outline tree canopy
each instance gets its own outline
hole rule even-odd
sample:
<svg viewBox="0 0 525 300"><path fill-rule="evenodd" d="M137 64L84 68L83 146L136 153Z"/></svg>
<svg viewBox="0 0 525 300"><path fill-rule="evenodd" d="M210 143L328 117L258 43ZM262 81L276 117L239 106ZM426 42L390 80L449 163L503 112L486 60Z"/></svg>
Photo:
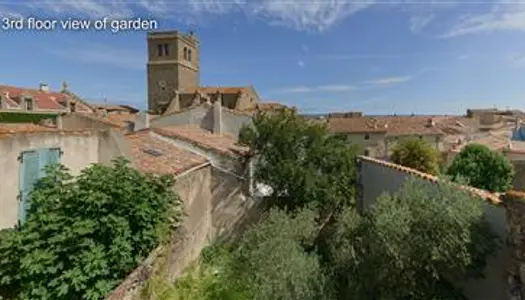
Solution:
<svg viewBox="0 0 525 300"><path fill-rule="evenodd" d="M515 172L513 165L503 154L491 150L486 146L479 144L469 144L462 149L457 155L448 169L447 173L453 180L457 180L461 178L467 181L469 185L482 189L494 192L505 192L512 186L512 182Z"/></svg>
<svg viewBox="0 0 525 300"><path fill-rule="evenodd" d="M449 184L443 183L436 186L424 181L411 180L406 182L402 189L393 195L385 194L379 197L369 210L361 216L352 209L348 209L339 217L330 237L328 256L330 265L334 270L341 294L339 299L411 299L415 300L434 299L463 299L461 291L456 284L473 277L481 277L487 257L495 252L500 241L483 215L483 201L474 197L466 191L460 190Z"/></svg>
<svg viewBox="0 0 525 300"><path fill-rule="evenodd" d="M8 254L0 260L0 296L14 296L18 299L84 299L95 300L102 299L113 288L166 237L172 228L177 226L182 216L182 202L172 190L173 177L146 175L130 167L125 159L117 159L112 166L95 164L85 169L74 178L65 167L59 165L47 167L47 176L42 179L30 195L31 204L26 223L19 228L6 231L0 236L0 252Z"/></svg>
<svg viewBox="0 0 525 300"><path fill-rule="evenodd" d="M286 110L275 115L259 114L253 119L253 126L248 126L242 129L240 135L240 142L250 147L252 155L258 158L255 177L261 182L271 186L274 192L270 199L281 208L294 209L312 205L326 212L353 201L356 175L355 160L357 151L338 136L332 135L328 132L326 125L310 122L299 116L292 110Z"/></svg>
<svg viewBox="0 0 525 300"><path fill-rule="evenodd" d="M398 142L394 148L390 158L395 163L430 174L437 174L439 169L439 154L437 150L433 148L430 144L421 139L413 138Z"/></svg>

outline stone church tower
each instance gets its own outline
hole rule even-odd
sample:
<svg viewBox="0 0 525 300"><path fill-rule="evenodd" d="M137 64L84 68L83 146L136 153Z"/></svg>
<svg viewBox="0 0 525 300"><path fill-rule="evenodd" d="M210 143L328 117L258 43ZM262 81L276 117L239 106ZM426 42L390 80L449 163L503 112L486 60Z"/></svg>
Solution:
<svg viewBox="0 0 525 300"><path fill-rule="evenodd" d="M169 31L165 32L154 32L148 34L148 57L147 70L148 92L148 108L151 113L161 113L175 96L176 92L183 93L197 89L200 85L199 62L199 42L197 38L193 33L185 34L175 31Z"/></svg>

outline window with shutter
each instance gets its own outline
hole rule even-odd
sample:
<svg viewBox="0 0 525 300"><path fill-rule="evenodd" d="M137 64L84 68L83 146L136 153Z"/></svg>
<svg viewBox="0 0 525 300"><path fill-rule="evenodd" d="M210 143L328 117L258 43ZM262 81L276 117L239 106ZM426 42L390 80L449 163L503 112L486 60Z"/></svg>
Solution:
<svg viewBox="0 0 525 300"><path fill-rule="evenodd" d="M21 160L20 177L19 181L20 189L18 216L19 224L23 224L27 218L27 211L30 205L29 200L29 195L37 181L41 178L45 176L45 172L44 167L50 164L58 163L60 160L61 150L58 148L49 148L45 149L40 149L33 151L27 151L22 153L20 158Z"/></svg>

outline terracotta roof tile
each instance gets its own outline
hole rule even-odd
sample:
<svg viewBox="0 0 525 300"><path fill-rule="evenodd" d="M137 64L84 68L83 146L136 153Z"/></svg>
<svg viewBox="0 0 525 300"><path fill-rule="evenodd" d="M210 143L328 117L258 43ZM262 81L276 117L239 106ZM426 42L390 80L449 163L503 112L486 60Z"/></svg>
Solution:
<svg viewBox="0 0 525 300"><path fill-rule="evenodd" d="M218 91L225 94L233 94L241 92L247 92L249 91L249 87L235 87L219 86L215 87L211 86L205 87L207 86L203 86L196 88L187 90L188 93L201 92L201 93L210 94L216 93Z"/></svg>
<svg viewBox="0 0 525 300"><path fill-rule="evenodd" d="M154 137L149 131L145 130L126 135L126 139L130 145L132 160L141 171L149 173L160 174L158 175L169 174L175 175L202 164L208 161L205 157L180 149L174 145Z"/></svg>
<svg viewBox="0 0 525 300"><path fill-rule="evenodd" d="M54 109L61 110L66 108L58 103L67 95L62 93L52 92L44 92L37 89L33 89L16 87L4 85L0 85L0 95L9 94L9 98L12 99L19 97L25 94L32 97L34 101L36 107L40 109Z"/></svg>
<svg viewBox="0 0 525 300"><path fill-rule="evenodd" d="M388 116L374 117L365 116L361 117L348 117L342 118L340 117L328 118L328 126L331 131L337 133L384 133L388 136L417 135L442 135L443 131L438 126L430 125L430 120L433 120L437 117L423 116Z"/></svg>
<svg viewBox="0 0 525 300"><path fill-rule="evenodd" d="M136 118L136 114L121 113L122 114L118 113L114 114L109 114L104 118L111 122L115 124L119 124L122 127L126 127L130 122L134 123Z"/></svg>
<svg viewBox="0 0 525 300"><path fill-rule="evenodd" d="M0 134L11 133L15 133L38 132L44 132L57 131L58 129L54 127L52 127L40 125L28 123L0 123Z"/></svg>
<svg viewBox="0 0 525 300"><path fill-rule="evenodd" d="M154 132L167 137L184 140L188 142L193 143L200 147L207 149L212 150L228 155L233 156L244 155L248 150L248 148L237 145L237 141L232 135L225 133L220 135L214 134L209 131L202 129L195 125L171 125L169 126L157 127L153 129Z"/></svg>
<svg viewBox="0 0 525 300"><path fill-rule="evenodd" d="M466 146L470 144L480 144L486 146L494 151L502 151L509 148L510 142L508 138L503 136L493 135L487 135L487 136L464 143L457 145L451 150L454 152L459 152Z"/></svg>

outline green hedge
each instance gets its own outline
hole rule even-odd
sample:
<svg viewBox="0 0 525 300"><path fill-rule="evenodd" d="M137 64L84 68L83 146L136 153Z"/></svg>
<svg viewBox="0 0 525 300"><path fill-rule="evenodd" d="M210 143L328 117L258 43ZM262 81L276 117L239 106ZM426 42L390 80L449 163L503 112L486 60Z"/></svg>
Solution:
<svg viewBox="0 0 525 300"><path fill-rule="evenodd" d="M51 118L54 119L57 117L57 113L36 113L14 112L0 112L0 123L36 123L42 120Z"/></svg>

